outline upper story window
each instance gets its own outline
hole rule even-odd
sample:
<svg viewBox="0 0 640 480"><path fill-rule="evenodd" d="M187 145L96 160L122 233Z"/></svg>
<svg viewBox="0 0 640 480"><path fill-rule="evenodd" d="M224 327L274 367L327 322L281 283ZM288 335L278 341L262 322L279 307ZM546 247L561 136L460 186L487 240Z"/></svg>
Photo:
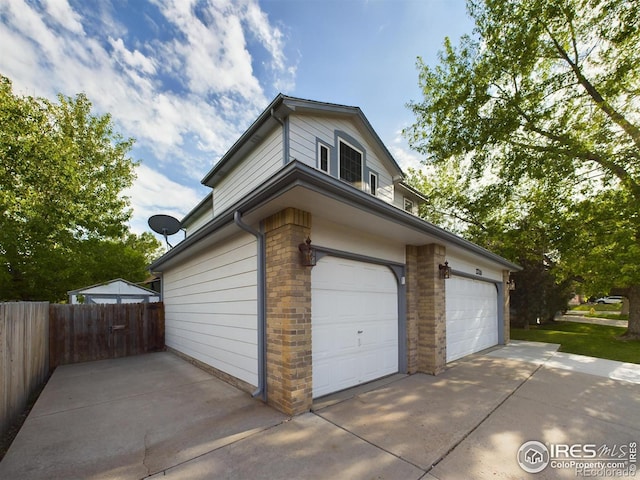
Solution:
<svg viewBox="0 0 640 480"><path fill-rule="evenodd" d="M362 181L362 153L341 140L340 139L339 152L339 174L341 179L350 183L360 188Z"/></svg>
<svg viewBox="0 0 640 480"><path fill-rule="evenodd" d="M318 148L319 148L318 153L318 165L319 169L329 174L329 148L325 145L320 144Z"/></svg>
<svg viewBox="0 0 640 480"><path fill-rule="evenodd" d="M374 172L370 172L369 175L369 180L370 192L373 196L377 196L378 182L378 175Z"/></svg>
<svg viewBox="0 0 640 480"><path fill-rule="evenodd" d="M404 200L404 210L410 213L414 213L414 203L412 200L405 197Z"/></svg>

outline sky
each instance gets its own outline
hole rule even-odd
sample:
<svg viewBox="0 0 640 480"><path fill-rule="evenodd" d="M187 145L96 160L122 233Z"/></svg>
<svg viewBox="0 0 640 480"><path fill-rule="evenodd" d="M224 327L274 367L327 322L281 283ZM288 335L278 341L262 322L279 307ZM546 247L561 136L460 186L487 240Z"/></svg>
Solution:
<svg viewBox="0 0 640 480"><path fill-rule="evenodd" d="M421 100L416 65L417 57L434 66L446 35L456 42L462 34L471 33L474 25L466 13L464 0L20 0L0 0L0 73L13 81L14 93L55 99L58 92L71 97L81 92L87 94L96 114L110 113L118 133L137 140L129 156L140 163L134 185L124 193L130 198L133 215L130 226L134 233L148 232L147 217L160 213L182 218L210 191L199 181L278 94L359 107L402 168L420 168L420 155L410 150L400 131L415 120L406 103Z"/></svg>

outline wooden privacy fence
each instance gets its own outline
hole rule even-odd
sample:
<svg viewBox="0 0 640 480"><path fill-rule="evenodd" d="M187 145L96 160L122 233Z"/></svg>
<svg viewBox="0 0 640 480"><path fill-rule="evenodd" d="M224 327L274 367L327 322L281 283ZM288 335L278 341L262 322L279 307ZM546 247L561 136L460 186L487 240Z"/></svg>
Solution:
<svg viewBox="0 0 640 480"><path fill-rule="evenodd" d="M4 434L24 410L28 403L29 397L39 389L46 379L49 373L49 304L45 302L15 302L10 303L0 303L0 437Z"/></svg>
<svg viewBox="0 0 640 480"><path fill-rule="evenodd" d="M164 304L159 302L155 303L65 305L51 304L49 308L49 360L51 370L59 365L127 356L164 350Z"/></svg>

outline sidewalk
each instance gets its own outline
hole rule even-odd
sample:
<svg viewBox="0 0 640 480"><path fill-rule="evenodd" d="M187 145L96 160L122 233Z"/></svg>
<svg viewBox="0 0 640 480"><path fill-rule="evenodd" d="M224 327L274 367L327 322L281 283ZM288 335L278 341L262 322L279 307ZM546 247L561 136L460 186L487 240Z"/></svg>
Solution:
<svg viewBox="0 0 640 480"><path fill-rule="evenodd" d="M628 324L628 320L617 320L601 318L597 318L587 317L582 314L582 312L576 311L568 311L563 315L558 315L556 318L557 321L564 321L580 323L586 323L603 325L620 327L627 328Z"/></svg>
<svg viewBox="0 0 640 480"><path fill-rule="evenodd" d="M578 372L630 383L640 384L640 364L628 363L574 354L559 352L557 351L560 345L556 344L512 340L509 344L486 354L490 356L499 358L512 359L542 365L548 368L553 368Z"/></svg>

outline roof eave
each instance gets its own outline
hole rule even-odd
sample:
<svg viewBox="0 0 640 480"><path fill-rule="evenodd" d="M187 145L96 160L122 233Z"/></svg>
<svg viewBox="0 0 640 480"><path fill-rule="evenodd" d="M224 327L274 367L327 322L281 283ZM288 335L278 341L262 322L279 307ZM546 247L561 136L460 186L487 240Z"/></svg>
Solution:
<svg viewBox="0 0 640 480"><path fill-rule="evenodd" d="M369 194L304 164L298 161L293 161L284 167L270 179L241 200L213 219L206 225L184 240L148 267L152 271L157 270L170 260L217 230L233 222L234 212L239 211L244 214L259 206L288 188L293 184L310 188L320 191L335 194L340 198L378 214L394 219L413 228L452 244L470 251L499 264L512 271L522 270L520 266L490 251L377 198L373 197Z"/></svg>

